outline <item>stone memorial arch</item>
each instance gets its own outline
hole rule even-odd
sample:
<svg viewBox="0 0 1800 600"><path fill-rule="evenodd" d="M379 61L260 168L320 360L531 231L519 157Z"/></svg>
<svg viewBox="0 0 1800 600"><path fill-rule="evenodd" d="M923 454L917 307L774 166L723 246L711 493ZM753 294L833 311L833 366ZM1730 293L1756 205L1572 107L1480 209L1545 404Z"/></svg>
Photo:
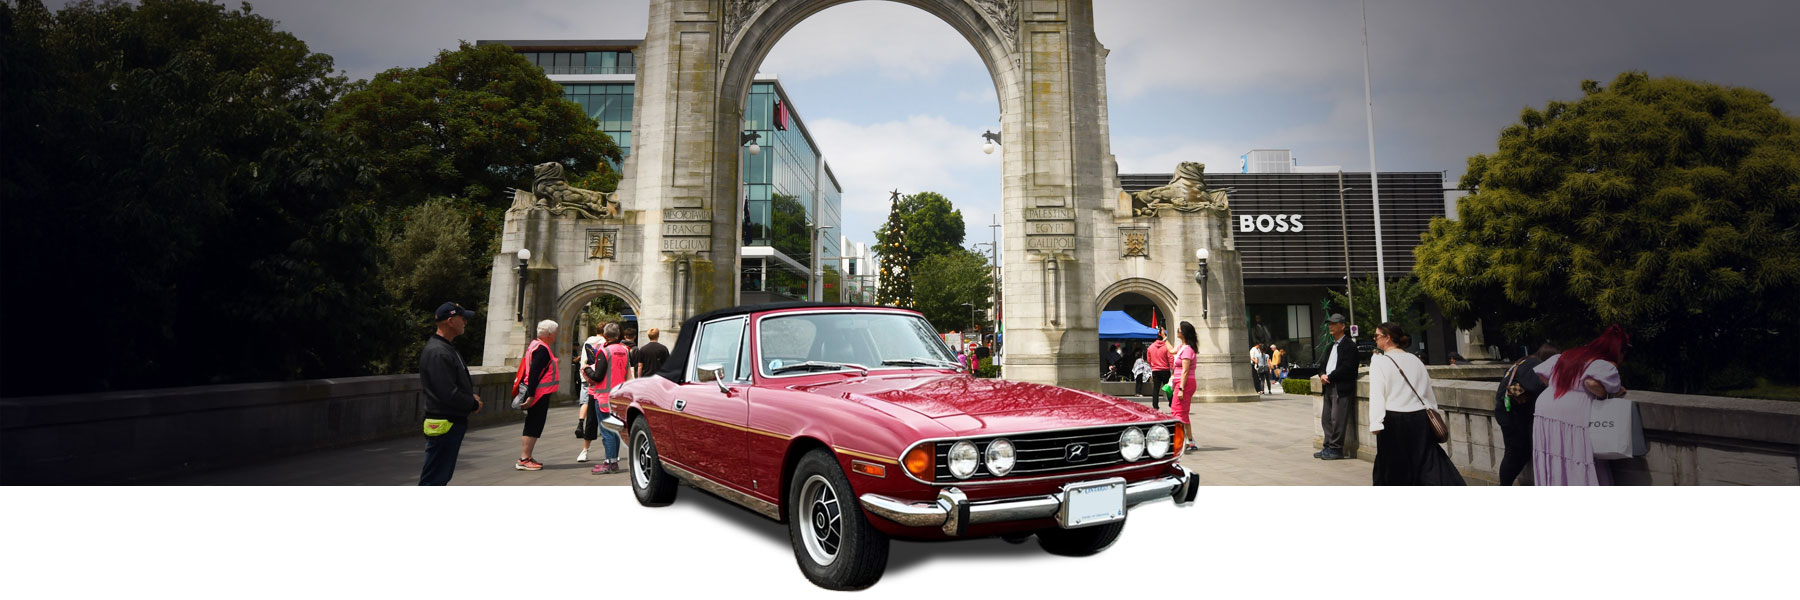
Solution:
<svg viewBox="0 0 1800 600"><path fill-rule="evenodd" d="M1179 295L1174 314L1212 332L1202 336L1203 377L1214 380L1201 389L1248 389L1248 371L1235 379L1226 372L1230 348L1243 344L1241 279L1233 262L1229 277L1215 278L1211 319L1201 320L1193 258L1161 251L1154 270L1120 251L1124 231L1161 235L1167 244L1229 244L1226 237L1202 237L1203 227L1178 226L1157 232L1158 219L1139 215L1120 195L1108 136L1104 48L1095 37L1092 0L893 0L925 10L961 33L988 67L1000 104L1003 163L1005 377L1097 390L1097 324L1101 291L1121 276L1154 277ZM568 291L605 282L635 293L640 326L673 331L685 317L734 304L739 286L738 250L741 245L740 139L745 100L758 66L784 34L814 13L851 0L651 0L647 35L637 51L633 150L616 198L622 209L610 220L527 209L509 217L501 255L496 258L491 307L511 309L518 288L513 251L534 247L525 299L536 315L552 315L574 300ZM488 333L487 365L517 360L530 324L493 318ZM610 230L618 248L606 259L592 259L590 237ZM1213 214L1168 216L1165 222L1226 222L1223 208ZM1215 252L1216 265L1235 253Z"/></svg>

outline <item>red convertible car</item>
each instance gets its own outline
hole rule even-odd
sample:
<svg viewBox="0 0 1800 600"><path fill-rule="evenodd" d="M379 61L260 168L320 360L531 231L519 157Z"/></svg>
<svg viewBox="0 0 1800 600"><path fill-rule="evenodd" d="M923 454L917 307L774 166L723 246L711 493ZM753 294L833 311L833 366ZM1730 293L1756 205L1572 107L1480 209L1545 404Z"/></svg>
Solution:
<svg viewBox="0 0 1800 600"><path fill-rule="evenodd" d="M688 319L659 375L628 381L610 395L614 416L606 425L627 438L633 491L641 505L662 507L676 498L677 479L787 524L797 562L808 580L829 589L861 589L876 583L885 569L890 538L941 540L999 535L1016 544L1035 535L1043 549L1060 555L1092 555L1110 545L1122 531L1129 508L1165 498L1184 505L1193 502L1199 478L1175 460L1183 443L1177 422L1168 416L1120 399L1058 387L971 377L920 313L903 309L851 305L779 304L725 309Z"/></svg>

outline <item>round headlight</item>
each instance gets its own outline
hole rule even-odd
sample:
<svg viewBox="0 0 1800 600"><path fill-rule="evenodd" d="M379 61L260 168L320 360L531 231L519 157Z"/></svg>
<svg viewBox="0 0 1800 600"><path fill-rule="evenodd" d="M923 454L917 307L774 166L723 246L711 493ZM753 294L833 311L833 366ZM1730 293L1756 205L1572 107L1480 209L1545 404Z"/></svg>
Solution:
<svg viewBox="0 0 1800 600"><path fill-rule="evenodd" d="M1147 446L1150 457L1158 459L1165 457L1171 449L1171 435L1169 429L1161 424L1151 427L1147 436Z"/></svg>
<svg viewBox="0 0 1800 600"><path fill-rule="evenodd" d="M1014 468L1016 461L1016 450L1013 444L1007 440L1003 438L994 440L988 444L985 454L986 466L989 472L998 477L1006 476Z"/></svg>
<svg viewBox="0 0 1800 600"><path fill-rule="evenodd" d="M965 440L956 443L949 449L947 459L948 467L952 475L959 479L966 479L975 473L979 462L979 454L974 444Z"/></svg>
<svg viewBox="0 0 1800 600"><path fill-rule="evenodd" d="M1144 455L1145 447L1145 437L1143 431L1136 427L1130 427L1122 433L1119 442L1119 447L1122 458L1127 462L1136 460Z"/></svg>

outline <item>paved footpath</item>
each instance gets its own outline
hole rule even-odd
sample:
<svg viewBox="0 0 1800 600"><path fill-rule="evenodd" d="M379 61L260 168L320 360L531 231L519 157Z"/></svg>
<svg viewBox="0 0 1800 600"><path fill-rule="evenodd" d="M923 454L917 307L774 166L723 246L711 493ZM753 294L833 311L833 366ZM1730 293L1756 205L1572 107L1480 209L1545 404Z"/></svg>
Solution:
<svg viewBox="0 0 1800 600"><path fill-rule="evenodd" d="M1180 463L1200 473L1202 485L1368 485L1371 481L1371 463L1358 460L1322 461L1314 458L1312 404L1309 396L1278 394L1253 403L1195 405L1193 415L1201 451L1185 455ZM452 485L628 485L626 474L592 475L589 470L601 460L604 451L596 439L588 463L575 463L581 442L573 436L576 408L571 405L551 408L544 437L538 441L534 454L546 466L539 472L518 471L514 467L520 448L520 422L476 428L466 436ZM249 467L232 468L154 482L175 485L416 485L425 450L423 437L410 437L300 455Z"/></svg>

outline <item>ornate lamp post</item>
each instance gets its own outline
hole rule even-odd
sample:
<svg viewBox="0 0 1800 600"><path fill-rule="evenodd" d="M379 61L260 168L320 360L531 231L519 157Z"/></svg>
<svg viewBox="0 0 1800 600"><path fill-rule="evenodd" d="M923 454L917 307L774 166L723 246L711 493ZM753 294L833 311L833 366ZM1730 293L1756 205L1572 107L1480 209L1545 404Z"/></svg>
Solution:
<svg viewBox="0 0 1800 600"><path fill-rule="evenodd" d="M981 137L987 140L982 146L983 154L992 154L995 150L997 146L1001 144L1001 134L985 130Z"/></svg>
<svg viewBox="0 0 1800 600"><path fill-rule="evenodd" d="M1196 250L1195 255L1198 262L1198 267L1195 277L1195 281L1200 285L1202 294L1202 320L1208 319L1208 292L1206 284L1209 276L1207 265L1209 257L1209 250L1203 247Z"/></svg>
<svg viewBox="0 0 1800 600"><path fill-rule="evenodd" d="M523 299L525 292L527 273L527 265L531 255L530 249L522 248L517 252L519 262L518 266L519 282L517 293L517 312L516 321L523 321Z"/></svg>
<svg viewBox="0 0 1800 600"><path fill-rule="evenodd" d="M759 134L755 132L743 132L740 138L740 144L748 144L747 153L753 156L760 154L761 148L758 142L760 138Z"/></svg>

